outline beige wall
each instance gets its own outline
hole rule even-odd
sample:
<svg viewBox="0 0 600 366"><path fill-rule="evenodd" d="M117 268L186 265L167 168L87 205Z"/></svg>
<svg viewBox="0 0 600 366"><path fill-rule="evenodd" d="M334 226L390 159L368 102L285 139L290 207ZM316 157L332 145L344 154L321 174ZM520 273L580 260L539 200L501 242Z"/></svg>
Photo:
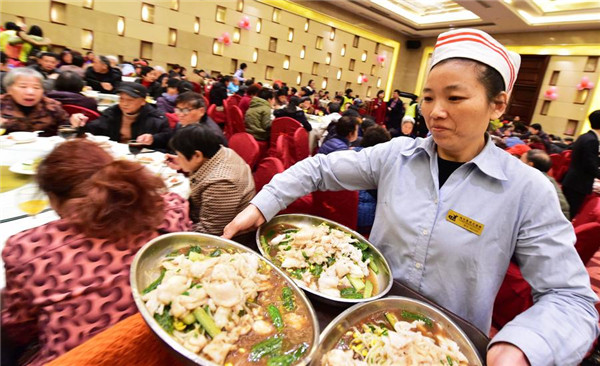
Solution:
<svg viewBox="0 0 600 366"><path fill-rule="evenodd" d="M167 63L178 63L187 67L191 72L191 56L194 51L198 52L198 68L229 73L233 72L232 59L249 64L245 76L253 76L260 81L265 81L266 66L273 66L273 80L280 79L295 87L298 74L302 73L302 85L306 85L309 79L314 79L320 89L324 77L328 79L327 90L342 91L348 81L357 95L365 96L369 87L373 96L377 90L377 79L381 78L381 89L385 89L390 68L390 62L386 62L382 68L376 61L376 42L361 36L357 49L353 46L354 34L337 29L334 42L329 39L331 26L311 20L308 32L304 31L305 17L282 10L280 23L271 22L274 7L254 0L245 0L243 12L236 11L237 1L201 1L181 0L178 12L170 9L171 1L159 0L144 1L155 6L153 24L141 21L141 1L128 1L96 0L92 9L83 8L83 0L60 0L66 4L65 24L50 23L50 0L27 1L3 0L0 8L3 21L13 21L18 16L23 16L27 25L39 24L54 44L82 51L81 34L84 29L94 31L93 51L98 54L122 55L126 61L140 56L141 41L153 42L151 64L166 66ZM241 30L240 43L224 47L223 56L212 55L213 41L227 31L232 38L236 25L245 14L250 18L251 30ZM217 5L227 8L224 24L215 21ZM168 46L169 28L176 28L178 37L176 47ZM125 33L124 37L117 35L117 22L120 16L125 17ZM269 40L272 36L278 39L277 52L269 52ZM198 35L193 32L195 17L200 17L200 31ZM390 60L394 49L381 44L379 49L386 52ZM357 84L359 73L364 73L369 79L367 83ZM315 48L317 36L323 37L323 50ZM290 56L290 70L283 69L284 56ZM293 42L287 42L288 28L294 28ZM262 19L262 32L256 33L255 27L258 18ZM312 75L313 62L319 62L317 75ZM258 59L256 63L252 62L253 51L258 47ZM299 58L302 46L306 46L306 55L304 59ZM356 59L354 71L349 70L350 59ZM327 52L332 54L331 65L326 65ZM342 68L342 80L336 80L337 70ZM339 52L346 43L346 55L342 57ZM367 51L366 62L360 61L363 51ZM374 75L370 75L372 65L376 65Z"/></svg>
<svg viewBox="0 0 600 366"><path fill-rule="evenodd" d="M556 134L563 136L569 120L574 120L579 122L576 131L582 130L583 123L587 118L587 113L589 109L592 98L592 94L590 92L585 104L580 104L574 103L578 92L575 86L580 82L583 76L587 76L592 81L596 83L600 74L600 66L596 68L596 72L584 72L584 70L588 57L584 56L551 56L544 79L543 79L541 91L538 97L532 122L541 124L546 132ZM559 71L559 75L555 87L559 97L554 101L549 101L549 107L546 115L540 114L545 101L544 94L551 86L550 81L554 71Z"/></svg>

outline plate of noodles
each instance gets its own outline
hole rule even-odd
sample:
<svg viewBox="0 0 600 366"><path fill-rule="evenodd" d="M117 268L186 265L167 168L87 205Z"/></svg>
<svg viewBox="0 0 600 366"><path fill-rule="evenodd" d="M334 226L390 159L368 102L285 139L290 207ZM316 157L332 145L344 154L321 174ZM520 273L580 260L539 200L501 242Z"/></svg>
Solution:
<svg viewBox="0 0 600 366"><path fill-rule="evenodd" d="M389 297L368 303L358 304L346 310L333 320L321 334L320 343L311 365L330 366L418 365L463 366L482 366L483 362L475 347L462 330L441 311L421 301L404 297Z"/></svg>
<svg viewBox="0 0 600 366"><path fill-rule="evenodd" d="M344 226L321 217L299 214L278 215L258 229L256 236L257 244L262 255L284 271L304 290L321 300L336 305L344 305L370 301L384 296L392 287L391 271L386 260L380 252L360 234Z"/></svg>
<svg viewBox="0 0 600 366"><path fill-rule="evenodd" d="M188 364L214 365L290 366L307 365L316 349L319 335L319 325L312 306L301 290L277 268L254 252L240 244L214 236L198 233L172 233L155 238L139 250L133 262L130 279L134 300L143 318L156 335Z"/></svg>

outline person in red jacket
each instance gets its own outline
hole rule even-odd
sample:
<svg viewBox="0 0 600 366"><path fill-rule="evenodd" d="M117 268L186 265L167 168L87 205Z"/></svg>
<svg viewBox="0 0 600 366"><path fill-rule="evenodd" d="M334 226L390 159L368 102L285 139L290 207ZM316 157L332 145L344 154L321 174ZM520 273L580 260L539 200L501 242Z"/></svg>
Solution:
<svg viewBox="0 0 600 366"><path fill-rule="evenodd" d="M387 111L387 104L384 100L385 93L384 90L379 90L376 98L372 102L372 116L374 117L375 121L378 125L385 125L385 119Z"/></svg>

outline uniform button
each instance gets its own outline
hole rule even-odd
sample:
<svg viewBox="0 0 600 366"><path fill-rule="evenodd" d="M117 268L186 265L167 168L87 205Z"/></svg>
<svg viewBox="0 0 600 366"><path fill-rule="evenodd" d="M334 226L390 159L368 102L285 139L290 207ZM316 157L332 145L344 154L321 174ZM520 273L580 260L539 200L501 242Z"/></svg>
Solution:
<svg viewBox="0 0 600 366"><path fill-rule="evenodd" d="M416 264L415 262L415 266L418 270L419 269L422 267L422 264L417 262Z"/></svg>
<svg viewBox="0 0 600 366"><path fill-rule="evenodd" d="M438 199L434 199L434 204L438 204Z"/></svg>
<svg viewBox="0 0 600 366"><path fill-rule="evenodd" d="M422 232L423 235L428 235L428 230L427 229L423 229Z"/></svg>

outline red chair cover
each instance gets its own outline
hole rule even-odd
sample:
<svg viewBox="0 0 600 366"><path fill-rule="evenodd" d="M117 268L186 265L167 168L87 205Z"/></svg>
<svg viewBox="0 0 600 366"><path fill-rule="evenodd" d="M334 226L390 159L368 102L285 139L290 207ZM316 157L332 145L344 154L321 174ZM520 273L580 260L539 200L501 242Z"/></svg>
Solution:
<svg viewBox="0 0 600 366"><path fill-rule="evenodd" d="M357 229L358 209L358 191L315 191L313 194L313 200L314 214L334 221L353 229Z"/></svg>
<svg viewBox="0 0 600 366"><path fill-rule="evenodd" d="M208 98L204 95L203 94L203 98L207 109L210 105L210 102Z"/></svg>
<svg viewBox="0 0 600 366"><path fill-rule="evenodd" d="M498 329L500 329L507 323L513 319L518 315L533 305L530 286L524 279L519 268L515 263L510 262L506 275L497 295L495 300L492 318L492 325Z"/></svg>
<svg viewBox="0 0 600 366"><path fill-rule="evenodd" d="M100 115L100 114L94 111L81 106L75 105L70 105L66 104L68 105L62 105L62 108L70 115L72 115L76 113L81 113L88 117L88 122L96 119L101 116Z"/></svg>
<svg viewBox="0 0 600 366"><path fill-rule="evenodd" d="M254 168L258 160L259 156L259 146L257 142L251 134L243 132L234 134L229 140L229 147L242 157L251 168Z"/></svg>
<svg viewBox="0 0 600 366"><path fill-rule="evenodd" d="M576 227L575 232L577 237L577 241L575 247L580 256L580 257L585 266L600 247L600 222L589 222Z"/></svg>
<svg viewBox="0 0 600 366"><path fill-rule="evenodd" d="M579 226L587 223L594 222L600 223L600 195L593 193L586 198L578 214L573 219L573 224L576 229Z"/></svg>
<svg viewBox="0 0 600 366"><path fill-rule="evenodd" d="M225 109L222 111L215 110L217 106L213 104L208 107L207 115L214 121L219 124L222 124L226 122L226 118Z"/></svg>
<svg viewBox="0 0 600 366"><path fill-rule="evenodd" d="M560 154L550 154L551 162L552 160L552 165L551 170L547 173L556 179L556 176L558 172L560 172L564 159L562 155Z"/></svg>
<svg viewBox="0 0 600 366"><path fill-rule="evenodd" d="M284 171L285 170L282 162L278 158L272 157L267 157L259 162L257 166L256 170L253 174L255 185L256 192L259 192L273 177L275 175Z"/></svg>
<svg viewBox="0 0 600 366"><path fill-rule="evenodd" d="M224 129L224 134L228 137L232 136L237 133L246 133L244 118L243 114L240 108L236 105L227 104L226 113L227 122Z"/></svg>
<svg viewBox="0 0 600 366"><path fill-rule="evenodd" d="M166 118L167 117L169 125L171 129L174 129L177 124L180 121L175 113L165 113Z"/></svg>
<svg viewBox="0 0 600 366"><path fill-rule="evenodd" d="M293 137L294 157L294 163L302 160L310 156L309 145L309 135L307 131L303 128L298 128L294 133Z"/></svg>
<svg viewBox="0 0 600 366"><path fill-rule="evenodd" d="M299 128L303 128L301 123L289 117L280 117L276 118L272 121L271 128L270 145L274 147L278 136L284 134L292 138L295 131Z"/></svg>
<svg viewBox="0 0 600 366"><path fill-rule="evenodd" d="M294 158L292 154L292 148L290 142L290 138L284 134L278 136L275 144L275 148L272 156L276 157L283 163L285 170L294 164Z"/></svg>

